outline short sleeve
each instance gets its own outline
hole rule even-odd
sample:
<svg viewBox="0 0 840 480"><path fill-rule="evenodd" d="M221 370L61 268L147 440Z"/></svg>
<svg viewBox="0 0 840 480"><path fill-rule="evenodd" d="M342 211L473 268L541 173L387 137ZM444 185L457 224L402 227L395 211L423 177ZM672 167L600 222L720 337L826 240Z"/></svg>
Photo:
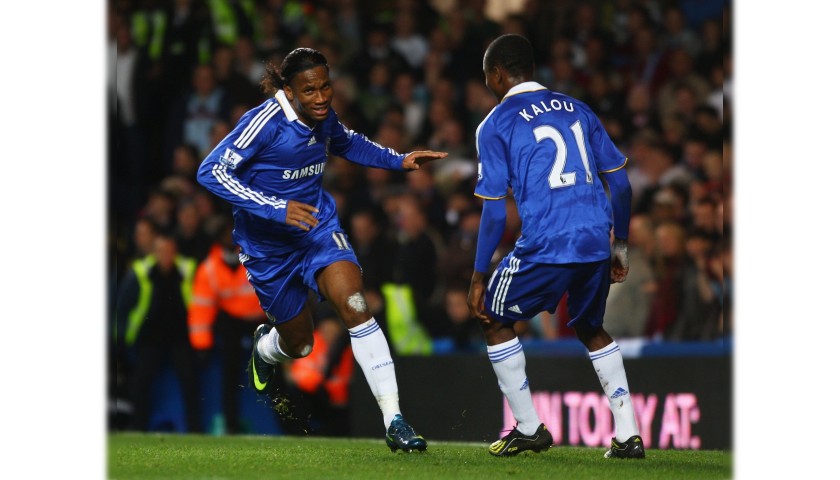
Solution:
<svg viewBox="0 0 840 480"><path fill-rule="evenodd" d="M589 117L591 127L590 140L590 145L593 151L594 161L598 172L603 173L619 169L625 165L627 158L616 146L608 134L597 116L590 112Z"/></svg>
<svg viewBox="0 0 840 480"><path fill-rule="evenodd" d="M478 177L474 193L478 197L490 199L499 199L507 196L510 183L508 161L508 149L502 138L496 131L494 124L486 120L477 128L476 137L476 144L478 155Z"/></svg>

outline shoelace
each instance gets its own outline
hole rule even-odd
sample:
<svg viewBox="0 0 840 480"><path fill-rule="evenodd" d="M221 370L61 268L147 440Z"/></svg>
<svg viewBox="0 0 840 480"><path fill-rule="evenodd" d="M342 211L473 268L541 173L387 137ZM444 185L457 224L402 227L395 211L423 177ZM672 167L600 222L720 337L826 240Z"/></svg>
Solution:
<svg viewBox="0 0 840 480"><path fill-rule="evenodd" d="M505 438L511 434L515 430L517 430L518 424L518 423L514 425L513 428L506 430L502 430L501 432L506 434L501 437L504 438Z"/></svg>
<svg viewBox="0 0 840 480"><path fill-rule="evenodd" d="M405 422L405 421L401 419L394 423L394 428L395 434L401 435L407 434L411 436L415 436L416 435L412 427Z"/></svg>

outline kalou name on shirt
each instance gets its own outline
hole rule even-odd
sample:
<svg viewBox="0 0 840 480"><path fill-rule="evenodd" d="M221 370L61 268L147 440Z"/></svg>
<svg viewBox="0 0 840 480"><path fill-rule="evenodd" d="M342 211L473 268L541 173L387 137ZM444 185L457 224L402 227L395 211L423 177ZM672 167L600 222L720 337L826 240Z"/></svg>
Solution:
<svg viewBox="0 0 840 480"><path fill-rule="evenodd" d="M547 112L564 110L570 112L574 112L574 105L572 102L562 101L555 99L551 99L547 105L545 101L539 101L539 106L535 104L530 105L533 115L529 114L526 107L517 113L528 122L536 116Z"/></svg>

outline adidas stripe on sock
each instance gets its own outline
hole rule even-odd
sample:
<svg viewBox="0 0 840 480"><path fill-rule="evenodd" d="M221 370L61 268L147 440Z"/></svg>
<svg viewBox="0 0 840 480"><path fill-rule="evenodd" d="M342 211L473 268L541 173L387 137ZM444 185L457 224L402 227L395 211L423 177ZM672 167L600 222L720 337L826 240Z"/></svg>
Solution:
<svg viewBox="0 0 840 480"><path fill-rule="evenodd" d="M395 415L400 414L398 390L394 366L389 347L384 334L375 319L372 318L366 322L350 329L351 347L355 358L362 370L372 392L378 403L383 414L383 420L386 431Z"/></svg>
<svg viewBox="0 0 840 480"><path fill-rule="evenodd" d="M615 421L615 438L620 442L624 442L630 437L639 433L631 398L622 355L616 341L603 348L588 354L604 391L609 400L609 404Z"/></svg>
<svg viewBox="0 0 840 480"><path fill-rule="evenodd" d="M517 423L516 429L525 435L533 435L541 423L535 410L525 370L526 361L522 346L517 337L509 341L496 345L487 347L488 355L498 380L500 389L506 398Z"/></svg>

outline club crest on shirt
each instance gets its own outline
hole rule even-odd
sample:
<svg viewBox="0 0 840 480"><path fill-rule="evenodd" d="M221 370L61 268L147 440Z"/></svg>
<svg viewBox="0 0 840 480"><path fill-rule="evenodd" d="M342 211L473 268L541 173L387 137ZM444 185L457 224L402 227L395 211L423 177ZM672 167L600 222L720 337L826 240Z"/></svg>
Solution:
<svg viewBox="0 0 840 480"><path fill-rule="evenodd" d="M220 156L220 163L230 168L234 168L243 160L242 156L236 153L231 149L227 148L224 154Z"/></svg>

